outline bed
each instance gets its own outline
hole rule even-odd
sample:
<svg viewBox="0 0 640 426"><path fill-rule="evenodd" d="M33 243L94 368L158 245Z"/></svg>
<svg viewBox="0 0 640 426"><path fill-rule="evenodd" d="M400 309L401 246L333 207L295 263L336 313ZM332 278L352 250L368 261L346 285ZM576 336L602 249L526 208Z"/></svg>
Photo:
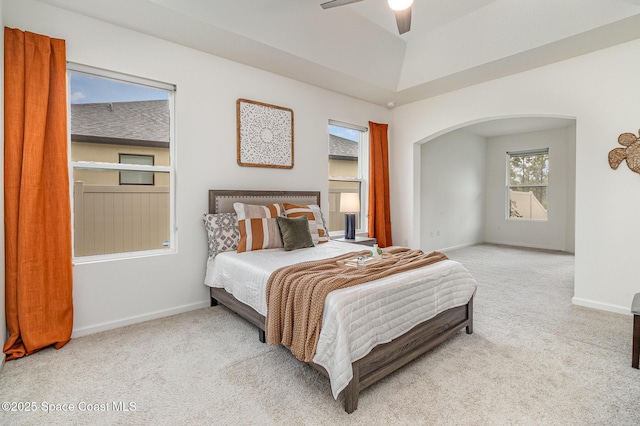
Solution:
<svg viewBox="0 0 640 426"><path fill-rule="evenodd" d="M451 259L413 271L332 292L326 298L317 353L309 364L330 379L334 396L343 395L345 412L350 413L357 409L360 392L444 341L465 327L467 334L473 333L473 299L477 284L463 266ZM208 259L205 282L210 288L211 306L224 305L257 327L259 340L265 343L266 317L266 301L262 285L271 272L282 265L364 249L358 245L330 241L311 248L286 252L281 248L238 253L228 251ZM209 214L233 213L235 202L256 205L266 205L285 202L320 206L320 193L315 191L273 191L209 190ZM396 309L380 310L380 306L406 305L408 299L417 307L411 312L396 313ZM429 288L418 287L416 282L431 283ZM379 307L371 310L366 304L370 300ZM343 315L346 306L354 314L347 316ZM351 336L358 329L357 336Z"/></svg>

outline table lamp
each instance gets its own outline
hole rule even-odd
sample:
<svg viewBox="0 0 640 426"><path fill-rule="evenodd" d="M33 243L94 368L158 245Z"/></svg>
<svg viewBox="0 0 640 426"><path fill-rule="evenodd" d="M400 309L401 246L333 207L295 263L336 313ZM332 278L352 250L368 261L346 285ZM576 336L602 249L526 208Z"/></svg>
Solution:
<svg viewBox="0 0 640 426"><path fill-rule="evenodd" d="M340 200L340 212L345 213L345 239L355 240L355 213L360 211L360 202L358 193L341 193Z"/></svg>

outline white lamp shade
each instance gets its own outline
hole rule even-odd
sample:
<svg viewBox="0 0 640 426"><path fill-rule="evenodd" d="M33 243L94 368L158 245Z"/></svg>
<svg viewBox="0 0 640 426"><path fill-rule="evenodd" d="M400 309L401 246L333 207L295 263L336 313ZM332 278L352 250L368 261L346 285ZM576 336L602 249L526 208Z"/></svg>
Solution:
<svg viewBox="0 0 640 426"><path fill-rule="evenodd" d="M340 200L340 212L347 213L354 213L360 211L360 205L359 194L355 193L341 193Z"/></svg>
<svg viewBox="0 0 640 426"><path fill-rule="evenodd" d="M414 0L388 0L389 7L393 10L396 11L400 11L404 10L408 8L412 5L413 1Z"/></svg>

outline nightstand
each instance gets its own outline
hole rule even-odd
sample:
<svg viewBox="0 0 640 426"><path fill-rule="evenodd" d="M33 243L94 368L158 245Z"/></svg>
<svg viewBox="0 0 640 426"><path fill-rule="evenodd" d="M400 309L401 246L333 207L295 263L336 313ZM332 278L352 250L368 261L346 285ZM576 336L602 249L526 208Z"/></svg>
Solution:
<svg viewBox="0 0 640 426"><path fill-rule="evenodd" d="M369 246L373 247L373 246L376 242L376 238L373 238L356 236L355 239L347 239L343 237L341 238L333 238L330 240L334 241L350 243Z"/></svg>

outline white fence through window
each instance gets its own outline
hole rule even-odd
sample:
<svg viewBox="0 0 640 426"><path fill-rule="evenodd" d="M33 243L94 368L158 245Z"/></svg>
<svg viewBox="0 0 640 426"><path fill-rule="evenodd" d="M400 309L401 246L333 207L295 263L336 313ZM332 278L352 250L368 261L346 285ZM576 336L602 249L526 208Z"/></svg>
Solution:
<svg viewBox="0 0 640 426"><path fill-rule="evenodd" d="M87 185L77 180L74 184L74 256L87 256L114 253L131 252L167 248L169 243L170 215L170 206L169 187L161 186L125 186Z"/></svg>

